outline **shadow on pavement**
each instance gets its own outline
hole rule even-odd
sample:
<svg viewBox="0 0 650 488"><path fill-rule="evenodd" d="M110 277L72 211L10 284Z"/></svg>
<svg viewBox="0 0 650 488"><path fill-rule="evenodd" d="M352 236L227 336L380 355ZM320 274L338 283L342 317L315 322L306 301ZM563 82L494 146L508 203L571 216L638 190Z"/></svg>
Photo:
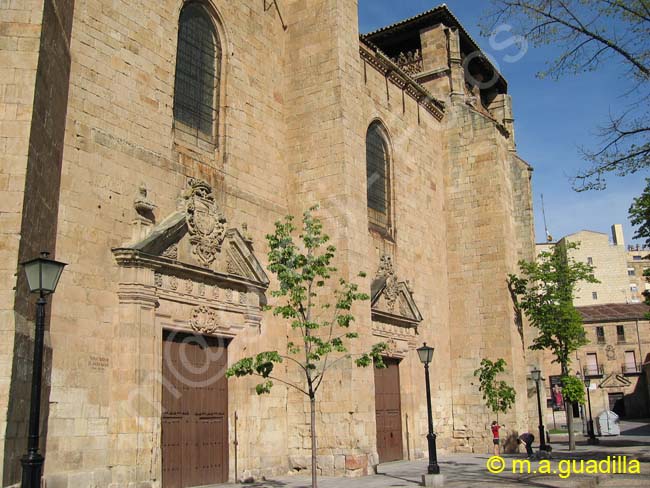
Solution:
<svg viewBox="0 0 650 488"><path fill-rule="evenodd" d="M288 486L287 483L282 482L278 481L269 480L265 481L259 481L251 483L242 483L242 486L246 487L255 488L279 488ZM311 485L309 482L309 485L305 485L304 484L304 488L309 488ZM303 487L295 487L298 488L303 488Z"/></svg>

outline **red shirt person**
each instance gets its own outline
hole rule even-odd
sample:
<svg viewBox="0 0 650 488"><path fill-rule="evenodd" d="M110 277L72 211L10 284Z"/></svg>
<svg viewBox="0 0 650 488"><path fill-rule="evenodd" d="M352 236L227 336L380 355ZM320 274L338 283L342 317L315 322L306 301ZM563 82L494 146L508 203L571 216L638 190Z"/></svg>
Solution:
<svg viewBox="0 0 650 488"><path fill-rule="evenodd" d="M500 441L499 430L503 426L499 425L497 421L493 421L491 425L491 429L493 437L493 443L494 455L499 455Z"/></svg>

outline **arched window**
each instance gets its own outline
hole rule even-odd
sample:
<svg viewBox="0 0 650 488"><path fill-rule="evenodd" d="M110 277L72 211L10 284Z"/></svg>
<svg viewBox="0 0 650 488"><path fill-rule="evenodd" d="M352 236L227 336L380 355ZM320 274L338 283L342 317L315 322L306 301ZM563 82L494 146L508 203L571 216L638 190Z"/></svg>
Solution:
<svg viewBox="0 0 650 488"><path fill-rule="evenodd" d="M379 123L373 123L368 129L366 137L366 158L367 180L367 200L369 224L387 230L390 226L390 164L389 148L385 131Z"/></svg>
<svg viewBox="0 0 650 488"><path fill-rule="evenodd" d="M203 139L213 140L216 134L214 129L218 121L218 109L221 50L218 34L208 12L199 3L189 3L182 9L179 20L174 96L174 118L180 130L189 130L194 134Z"/></svg>

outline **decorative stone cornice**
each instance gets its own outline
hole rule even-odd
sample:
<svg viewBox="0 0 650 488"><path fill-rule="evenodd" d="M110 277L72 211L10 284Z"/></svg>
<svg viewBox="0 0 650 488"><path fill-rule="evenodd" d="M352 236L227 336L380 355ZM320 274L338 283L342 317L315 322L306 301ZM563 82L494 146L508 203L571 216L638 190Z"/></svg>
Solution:
<svg viewBox="0 0 650 488"><path fill-rule="evenodd" d="M214 271L198 266L186 263L179 262L174 259L161 256L150 255L136 249L124 248L115 248L113 252L117 264L123 267L141 267L156 270L164 269L166 273L181 276L186 276L209 283L230 283L252 288L261 291L265 291L268 286L268 282L253 280L242 277Z"/></svg>
<svg viewBox="0 0 650 488"><path fill-rule="evenodd" d="M360 39L360 55L363 60L385 76L394 84L403 90L425 109L435 118L439 121L444 117L445 111L445 106L444 102L436 98L423 87L378 48L368 41Z"/></svg>

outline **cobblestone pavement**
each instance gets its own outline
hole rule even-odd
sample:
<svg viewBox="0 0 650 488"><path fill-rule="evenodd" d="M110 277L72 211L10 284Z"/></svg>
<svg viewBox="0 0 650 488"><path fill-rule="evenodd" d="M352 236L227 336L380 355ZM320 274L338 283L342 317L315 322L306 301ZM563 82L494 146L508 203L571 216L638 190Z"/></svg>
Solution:
<svg viewBox="0 0 650 488"><path fill-rule="evenodd" d="M553 468L557 468L561 460L575 461L586 460L605 460L609 456L626 456L630 460L635 459L640 461L641 475L609 474L590 475L573 474L563 479L557 474L550 475L535 473L527 474L513 473L511 468L513 460L524 459L523 455L503 455L507 468L501 474L490 474L485 466L490 454L457 454L446 456L440 456L439 462L441 470L441 485L455 488L472 486L509 488L526 486L548 488L579 487L633 487L650 486L650 424L647 420L621 423L622 436L602 438L599 446L588 446L585 439L579 436L577 450L569 453L567 440L561 436L552 436L553 454L551 461ZM426 472L426 460L388 463L378 466L378 474L360 478L337 478L319 477L319 488L389 488L422 486L422 474ZM256 488L310 488L310 479L301 475L247 484L231 485L217 485L221 488L247 487ZM539 461L531 461L531 471L536 471L539 466Z"/></svg>

